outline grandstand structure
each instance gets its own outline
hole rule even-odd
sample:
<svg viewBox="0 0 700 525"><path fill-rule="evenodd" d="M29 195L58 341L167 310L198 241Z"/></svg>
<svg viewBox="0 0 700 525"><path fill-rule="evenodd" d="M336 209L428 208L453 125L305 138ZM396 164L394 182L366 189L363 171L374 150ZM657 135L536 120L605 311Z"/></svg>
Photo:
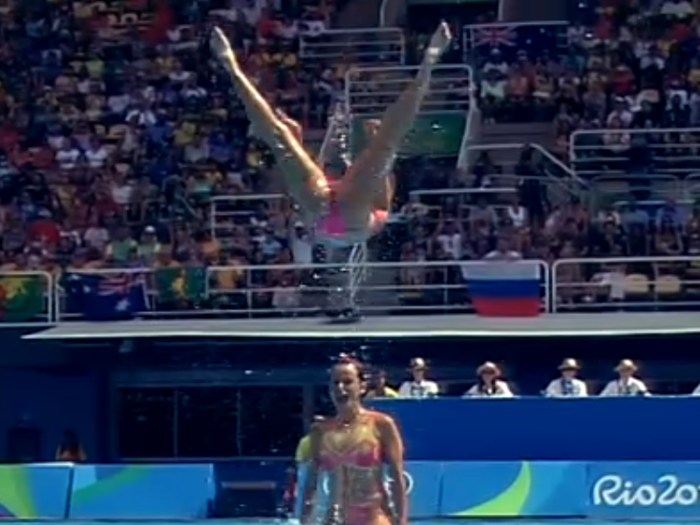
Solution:
<svg viewBox="0 0 700 525"><path fill-rule="evenodd" d="M329 26L341 13L324 13L334 2L307 1L309 13L283 13L292 23L278 36L276 15L235 33L243 21L222 1L192 2L169 17L151 11L158 2L73 2L75 12L47 5L46 27L59 32L37 39L23 32L44 16L15 2L0 2L0 16L18 16L11 31L0 31L0 48L16 55L0 69L0 195L3 250L0 259L0 329L7 351L0 353L2 429L30 411L47 431L48 460L65 427L76 427L86 441L90 460L196 460L233 455L266 459L289 455L314 414L327 413L327 364L341 352L356 352L370 365L384 368L398 384L410 358L423 355L446 396L461 396L474 382L474 369L494 359L521 396L539 396L564 356L580 358L592 394L611 378L617 359L638 359L653 394L689 394L700 381L700 365L694 362L700 303L700 129L692 117L681 125L661 115L652 123L608 121L617 99L606 97L599 107L588 107L589 69L597 53L576 39L605 30L598 1L570 2L500 0L497 20L456 20L460 44L436 70L430 91L396 165L398 203L384 232L367 245L358 245L341 260L322 260L284 191L273 183L264 146L249 136L245 116L226 79L213 73L201 48L211 22L227 29L264 94L310 130L308 142L321 141L319 157L329 172L338 175L364 145L362 119L380 116L415 75L422 40L400 16L406 2L383 1L383 28L368 27L369 19ZM465 272L510 241L512 251L540 269L540 316L525 319L480 317L473 308ZM361 319L342 324L324 316L333 271L347 279L342 287L358 305ZM569 114L558 108L572 71L576 91ZM640 19L672 31L664 17L641 13ZM632 42L643 44L654 36L633 30ZM58 67L47 44L62 42ZM529 84L518 94L509 83L525 76ZM671 115L663 88L658 113ZM587 118L591 109L601 110L598 120ZM365 11L375 2L355 0ZM75 42L64 33L76 27ZM92 41L99 50L76 45ZM605 94L617 90L607 79ZM60 122L57 129L35 123Z"/></svg>
<svg viewBox="0 0 700 525"><path fill-rule="evenodd" d="M493 23L463 24L460 63L443 64L435 69L429 94L399 155L403 159L422 158L429 169L459 168L459 180L445 176L446 188L411 188L410 195L434 214L422 225L436 239L436 226L455 209L464 227L480 201L488 201L488 209L500 219L507 215L512 201L522 197L523 175L518 172L522 151L529 150L538 158L537 170L526 177L546 187L550 207L564 207L573 199L583 202L592 218L600 209L609 207L621 217L634 206L648 214L647 234L653 234L657 214L671 200L682 219L690 221L700 190L700 128L664 126L639 129L570 129L564 154L554 149L551 139L552 104L540 103L532 86L524 100L489 113L490 102L481 92L487 66L496 54L507 72L516 72L521 62L565 68L569 51L581 52L569 22L558 17L538 21L502 19ZM316 315L329 284L315 275L325 269L346 269L353 297L373 297L363 308L364 313L473 312L460 270L466 261L400 261L370 262L372 250L358 245L348 260L330 265L251 260L252 247L236 264L196 261L205 276L196 309L166 307L155 282L162 268L115 268L111 263L102 268L81 269L81 273L111 276L136 275L143 281L149 304L133 315L145 318L215 316ZM321 31L308 31L298 36L299 66L315 79L321 69L334 70L343 88L337 90L319 156L331 171L339 172L365 144L362 120L380 116L415 75L413 42L400 27L325 28ZM660 253L654 248L632 258L613 252L594 258L581 255L554 261L559 255L542 258L542 313L605 311L614 309L677 310L696 308L700 302L697 292L697 252ZM203 200L185 192L189 216L203 215L201 227L214 242L233 247L261 224L286 213L291 205L284 194L220 186ZM22 279L39 281L43 296L43 311L25 323L57 324L81 319L67 302L64 281L50 270L3 269L3 289L10 295L22 290ZM273 298L288 286L273 282L257 283L259 275L276 273L295 275L294 304L281 310L270 299L256 305L256 297ZM177 29L177 42L168 44L188 65L197 43L196 26L182 23ZM121 123L115 126L96 125L97 138L109 142L108 151L119 155L119 169L127 165L119 148L128 127ZM186 175L168 177L194 189L201 181L188 170L207 174L217 163L196 161L185 169ZM472 172L482 154L488 154L499 171L487 173L489 184L472 188L477 178ZM405 227L409 220L398 212L388 234ZM420 282L403 282L402 274L421 275ZM390 277L363 282L369 271ZM113 38L125 37L120 17ZM590 27L597 21L597 13L587 13ZM627 150L608 147L629 142ZM226 13L209 14L216 19Z"/></svg>

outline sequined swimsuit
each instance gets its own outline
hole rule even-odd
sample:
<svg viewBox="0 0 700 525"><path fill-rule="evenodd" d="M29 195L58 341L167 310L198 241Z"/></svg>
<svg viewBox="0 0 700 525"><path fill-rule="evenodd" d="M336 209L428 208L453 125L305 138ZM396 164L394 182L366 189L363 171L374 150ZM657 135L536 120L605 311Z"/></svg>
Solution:
<svg viewBox="0 0 700 525"><path fill-rule="evenodd" d="M327 430L324 434L320 453L321 467L335 477L336 488L338 492L336 502L340 507L346 525L369 525L377 521L376 516L382 513L385 506L385 492L381 482L383 463L380 441L376 432L376 428L371 420L356 423L350 428L339 427Z"/></svg>

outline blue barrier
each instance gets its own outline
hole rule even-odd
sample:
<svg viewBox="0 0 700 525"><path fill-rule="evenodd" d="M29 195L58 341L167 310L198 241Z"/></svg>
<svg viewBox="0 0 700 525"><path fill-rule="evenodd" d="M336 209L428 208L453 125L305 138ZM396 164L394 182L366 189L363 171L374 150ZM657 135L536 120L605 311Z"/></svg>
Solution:
<svg viewBox="0 0 700 525"><path fill-rule="evenodd" d="M468 517L581 517L619 519L669 519L680 518L700 520L700 462L587 462L470 461L466 462L406 462L405 474L411 518ZM39 464L0 466L0 516L21 519L171 519L201 519L207 516L208 507L214 496L216 483L213 465L103 465ZM319 498L322 507L325 490L321 482ZM225 478L234 480L229 471Z"/></svg>
<svg viewBox="0 0 700 525"><path fill-rule="evenodd" d="M469 460L518 461L524 459L546 461L608 461L647 460L690 461L700 459L696 436L700 435L700 420L696 415L700 410L700 397L597 398L563 399L528 398L508 399L436 399L414 400L373 400L371 406L393 415L403 433L407 460L451 461ZM683 421L684 432L668 432L667 421ZM625 429L620 432L609 432L610 427Z"/></svg>
<svg viewBox="0 0 700 525"><path fill-rule="evenodd" d="M581 490L586 481L586 464L571 462L456 462L443 464L442 495L439 504L440 516L469 517L509 517L530 516L571 517L584 515L585 505Z"/></svg>
<svg viewBox="0 0 700 525"><path fill-rule="evenodd" d="M621 518L700 518L700 462L680 462L676 463L660 462L612 462L610 463L592 463L588 465L586 492L589 498L588 515L592 517Z"/></svg>
<svg viewBox="0 0 700 525"><path fill-rule="evenodd" d="M67 504L72 478L72 464L36 464L34 465L0 465L0 517L4 518L25 519L65 519L67 511Z"/></svg>
<svg viewBox="0 0 700 525"><path fill-rule="evenodd" d="M167 518L190 519L202 519L207 517L209 502L213 499L215 492L214 465L202 464L160 464L158 465L79 465L74 467L73 482L71 492L69 518L82 520L97 519L123 520L128 519L160 519Z"/></svg>

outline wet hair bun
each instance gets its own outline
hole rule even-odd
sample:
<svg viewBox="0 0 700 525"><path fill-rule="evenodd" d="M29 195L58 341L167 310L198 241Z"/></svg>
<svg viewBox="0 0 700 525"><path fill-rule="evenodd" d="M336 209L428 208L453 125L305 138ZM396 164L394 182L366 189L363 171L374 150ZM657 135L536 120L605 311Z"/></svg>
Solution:
<svg viewBox="0 0 700 525"><path fill-rule="evenodd" d="M357 371L359 377L361 381L364 381L366 377L366 368L362 363L354 354L346 353L340 353L336 360L336 365L351 365L355 367Z"/></svg>

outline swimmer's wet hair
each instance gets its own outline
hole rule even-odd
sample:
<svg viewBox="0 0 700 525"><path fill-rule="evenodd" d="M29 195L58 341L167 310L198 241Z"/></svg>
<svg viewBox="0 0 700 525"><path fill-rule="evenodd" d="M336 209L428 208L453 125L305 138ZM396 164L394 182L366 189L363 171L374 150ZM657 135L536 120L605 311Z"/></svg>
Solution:
<svg viewBox="0 0 700 525"><path fill-rule="evenodd" d="M355 367L357 371L359 379L362 381L366 380L367 373L367 369L363 363L353 354L341 353L336 357L334 366L341 365L351 365Z"/></svg>

